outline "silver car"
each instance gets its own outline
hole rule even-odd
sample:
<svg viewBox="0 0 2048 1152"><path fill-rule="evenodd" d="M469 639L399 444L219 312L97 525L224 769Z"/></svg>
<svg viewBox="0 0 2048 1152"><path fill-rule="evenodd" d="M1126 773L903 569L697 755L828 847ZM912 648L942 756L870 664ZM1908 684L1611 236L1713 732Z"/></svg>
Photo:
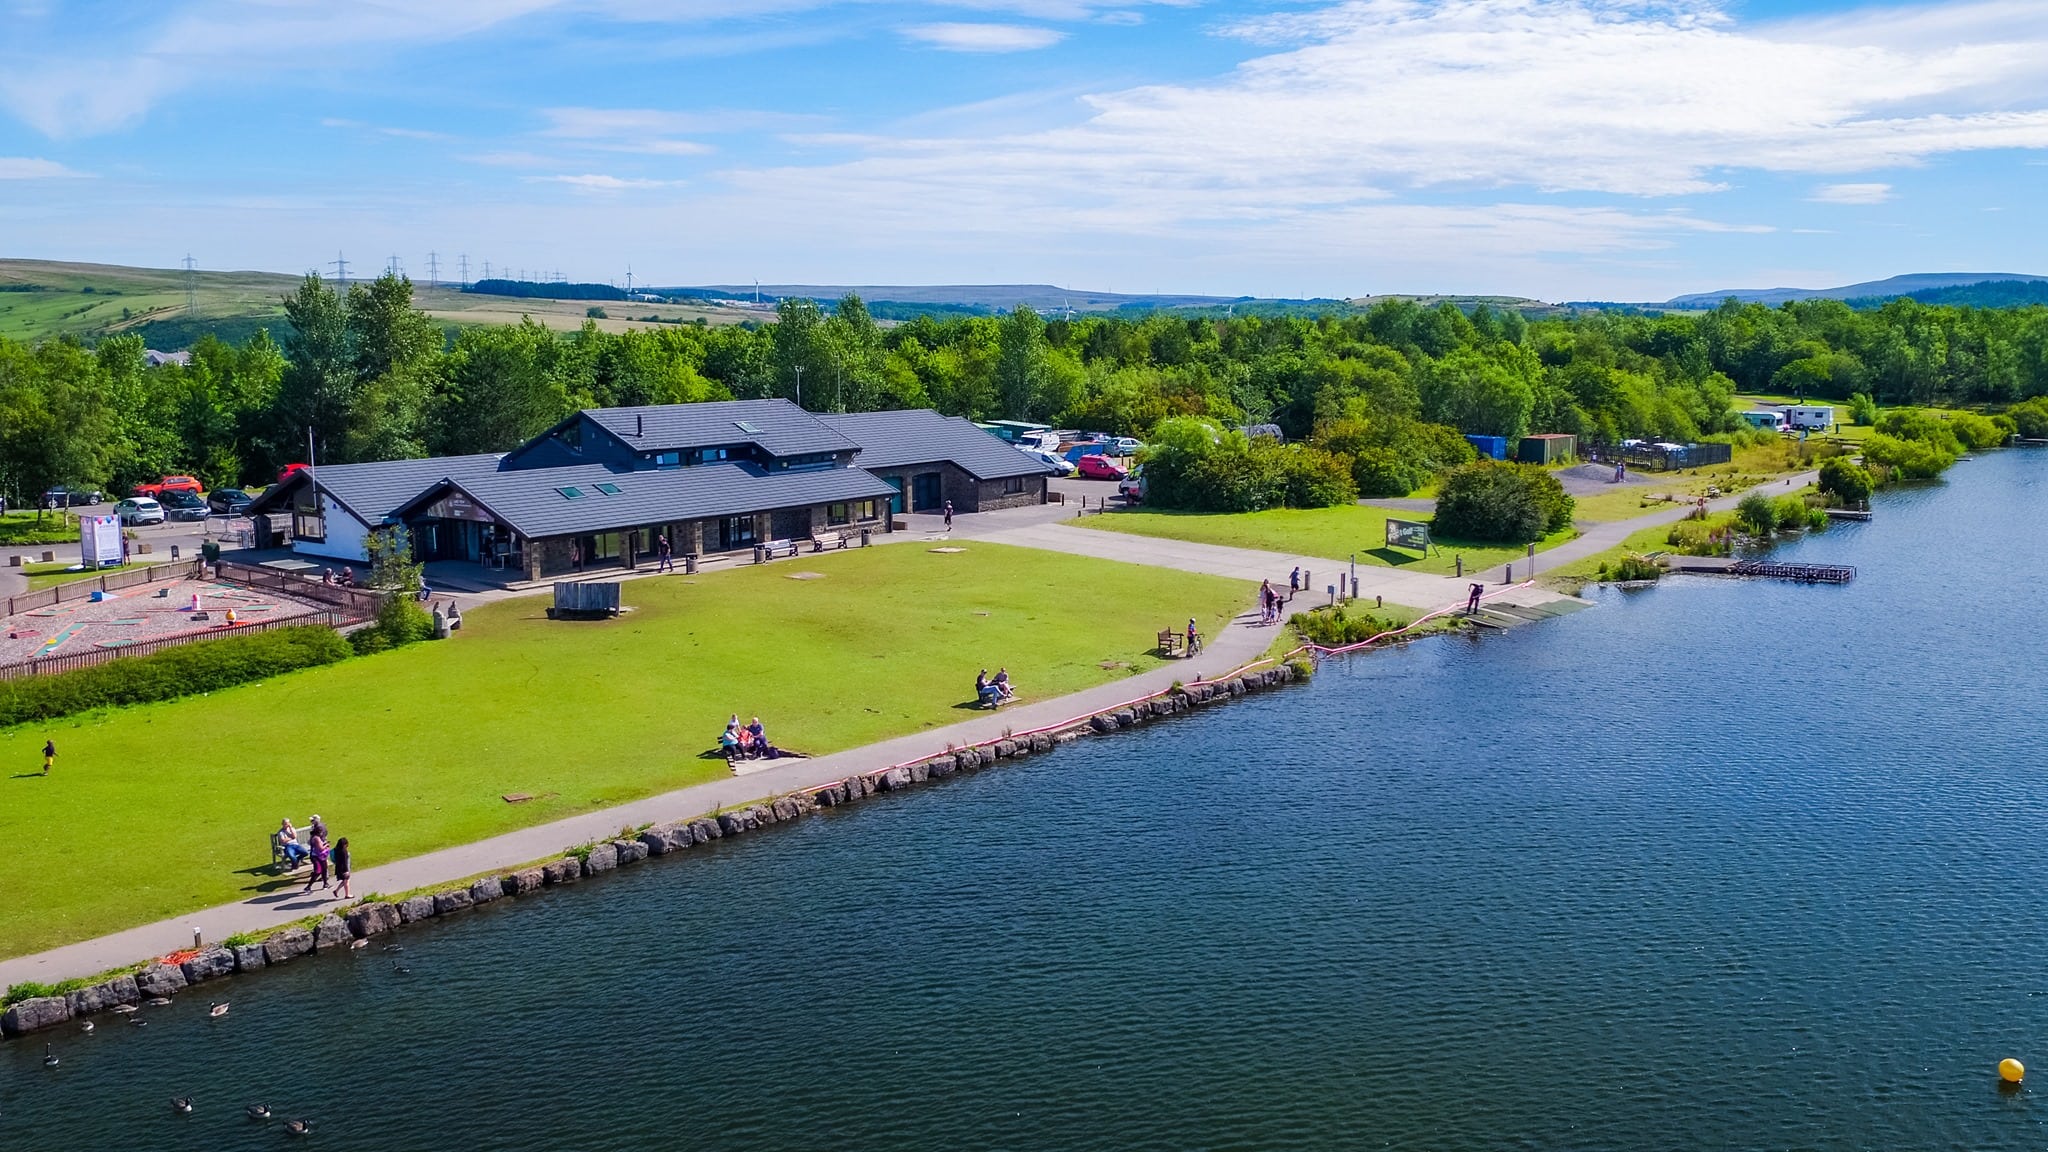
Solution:
<svg viewBox="0 0 2048 1152"><path fill-rule="evenodd" d="M160 503L154 499L145 497L132 497L118 502L113 510L123 525L161 524L165 522L165 513Z"/></svg>

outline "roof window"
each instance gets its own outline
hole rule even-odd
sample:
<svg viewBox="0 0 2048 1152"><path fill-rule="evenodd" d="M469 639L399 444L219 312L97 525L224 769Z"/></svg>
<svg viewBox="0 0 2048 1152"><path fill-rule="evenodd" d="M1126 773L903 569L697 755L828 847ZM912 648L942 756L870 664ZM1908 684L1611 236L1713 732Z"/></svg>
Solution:
<svg viewBox="0 0 2048 1152"><path fill-rule="evenodd" d="M746 421L734 421L735 425L741 430L749 434L758 435L761 431L753 424Z"/></svg>
<svg viewBox="0 0 2048 1152"><path fill-rule="evenodd" d="M596 491L605 495L615 496L620 494L620 489L616 484L605 482L594 485Z"/></svg>
<svg viewBox="0 0 2048 1152"><path fill-rule="evenodd" d="M573 501L582 499L585 495L580 488L572 486L565 486L555 489L564 499Z"/></svg>

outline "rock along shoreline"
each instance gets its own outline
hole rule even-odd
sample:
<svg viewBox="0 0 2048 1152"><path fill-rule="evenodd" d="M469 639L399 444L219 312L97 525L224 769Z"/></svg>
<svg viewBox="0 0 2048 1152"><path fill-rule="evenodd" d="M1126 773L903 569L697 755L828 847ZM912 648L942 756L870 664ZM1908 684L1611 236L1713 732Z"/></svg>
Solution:
<svg viewBox="0 0 2048 1152"><path fill-rule="evenodd" d="M319 952L344 951L373 937L399 932L408 924L459 914L479 905L575 883L628 865L753 832L882 793L900 792L927 782L1045 752L1084 736L1138 727L1182 712L1296 681L1301 675L1288 663L1174 687L1107 710L1031 731L967 746L950 746L939 754L706 815L650 825L632 835L570 849L561 856L437 890L388 901L366 901L323 916L313 923L278 929L256 943L208 946L144 964L136 969L60 995L24 998L0 1012L0 1034L13 1038L151 999L173 997L189 987L266 968Z"/></svg>

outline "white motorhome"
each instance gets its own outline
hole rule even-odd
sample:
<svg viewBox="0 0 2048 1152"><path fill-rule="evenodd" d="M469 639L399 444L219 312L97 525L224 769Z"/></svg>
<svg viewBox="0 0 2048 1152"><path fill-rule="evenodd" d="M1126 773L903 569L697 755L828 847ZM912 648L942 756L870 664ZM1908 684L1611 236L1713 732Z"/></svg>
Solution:
<svg viewBox="0 0 2048 1152"><path fill-rule="evenodd" d="M1794 405L1785 409L1790 427L1795 430L1827 431L1836 424L1834 410L1831 406L1804 406Z"/></svg>

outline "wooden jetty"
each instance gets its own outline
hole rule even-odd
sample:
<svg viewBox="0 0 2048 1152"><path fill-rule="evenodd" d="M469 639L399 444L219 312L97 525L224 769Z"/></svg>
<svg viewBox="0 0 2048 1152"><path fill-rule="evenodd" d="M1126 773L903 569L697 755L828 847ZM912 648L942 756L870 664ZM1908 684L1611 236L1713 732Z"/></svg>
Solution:
<svg viewBox="0 0 2048 1152"><path fill-rule="evenodd" d="M1828 517L1835 520L1856 521L1869 521L1873 518L1871 511L1866 509L1829 508L1825 510Z"/></svg>
<svg viewBox="0 0 2048 1152"><path fill-rule="evenodd" d="M1738 560L1710 557L1669 556L1669 570L1675 574L1721 575L1785 580L1802 583L1827 584L1845 584L1854 579L1856 572L1854 566L1813 564L1788 564L1754 560Z"/></svg>

